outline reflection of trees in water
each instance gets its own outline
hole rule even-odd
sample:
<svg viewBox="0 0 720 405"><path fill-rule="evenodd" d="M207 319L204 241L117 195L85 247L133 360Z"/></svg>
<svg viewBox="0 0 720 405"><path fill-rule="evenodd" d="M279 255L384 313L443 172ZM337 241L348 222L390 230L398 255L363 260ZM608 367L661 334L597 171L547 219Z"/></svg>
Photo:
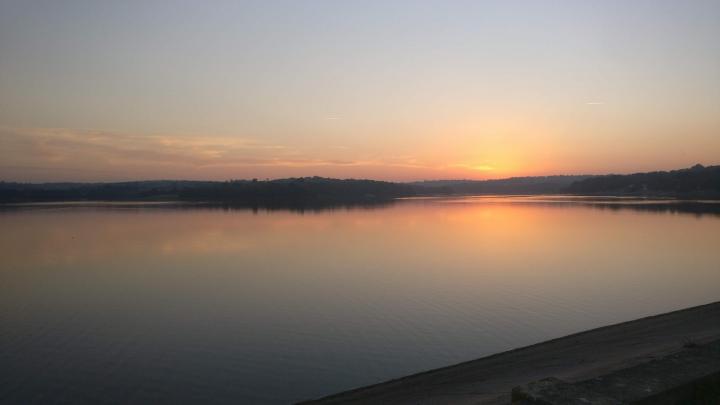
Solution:
<svg viewBox="0 0 720 405"><path fill-rule="evenodd" d="M720 203L684 202L675 202L671 203L653 203L631 204L611 204L595 203L590 205L594 208L604 210L610 210L614 211L623 210L629 210L642 211L656 213L685 214L693 214L697 216L709 215L714 216L720 216Z"/></svg>
<svg viewBox="0 0 720 405"><path fill-rule="evenodd" d="M0 204L0 214L4 211L60 209L76 207L86 210L115 210L126 211L152 209L175 210L212 210L235 211L251 211L256 214L266 212L278 212L283 211L301 214L340 211L365 210L371 210L387 208L395 204L396 200L390 200L353 202L345 203L322 202L284 203L249 204L237 203L194 202L165 202L161 203L151 202L114 202L110 203L96 202L54 203Z"/></svg>
<svg viewBox="0 0 720 405"><path fill-rule="evenodd" d="M360 210L370 210L387 208L395 204L395 200L389 200L385 201L360 202L350 203L305 203L275 204L208 204L203 206L212 209L222 209L228 211L243 210L252 210L253 213L283 211L288 211L301 214L308 213Z"/></svg>
<svg viewBox="0 0 720 405"><path fill-rule="evenodd" d="M660 202L630 202L626 203L612 202L584 201L571 201L563 202L560 201L556 202L519 202L523 204L539 205L551 207L564 207L575 206L588 207L600 210L615 211L630 210L651 213L684 214L690 214L698 216L708 215L713 216L720 216L720 203L694 201Z"/></svg>
<svg viewBox="0 0 720 405"><path fill-rule="evenodd" d="M714 200L686 200L664 199L647 200L630 197L605 196L601 197L579 196L537 195L529 196L488 195L484 196L454 197L422 198L412 198L399 200L405 203L417 205L431 205L440 203L477 204L489 204L535 206L560 208L587 207L600 210L617 211L627 210L651 213L683 214L720 216L720 201Z"/></svg>
<svg viewBox="0 0 720 405"><path fill-rule="evenodd" d="M256 204L244 203L190 202L118 202L106 203L90 202L68 203L49 203L6 205L0 204L0 211L43 209L55 208L81 207L85 209L110 210L140 210L149 208L179 210L198 210L251 211L256 214L285 211L299 214L342 211L383 209L402 204L425 205L435 205L439 201L433 198L424 199L394 199L340 203L334 202L297 202ZM589 200L556 201L520 200L507 201L505 196L495 196L491 198L484 198L469 202L481 204L503 204L551 207L588 207L599 210L616 211L627 210L661 214L690 214L698 216L710 215L720 217L720 202L684 201L639 201L619 202L614 198L608 198L604 201L595 199Z"/></svg>

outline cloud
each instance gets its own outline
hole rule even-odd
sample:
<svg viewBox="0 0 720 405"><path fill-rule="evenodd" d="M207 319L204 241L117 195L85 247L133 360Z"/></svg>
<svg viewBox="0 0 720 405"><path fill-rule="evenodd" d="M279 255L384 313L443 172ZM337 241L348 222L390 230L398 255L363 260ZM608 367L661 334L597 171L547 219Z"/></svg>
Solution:
<svg viewBox="0 0 720 405"><path fill-rule="evenodd" d="M297 151L282 145L267 143L252 139L237 137L142 135L103 131L37 128L29 129L1 128L0 133L0 143L3 147L0 154L4 162L11 161L41 162L45 166L64 163L71 164L90 161L107 165L130 164L159 165L167 164L194 167L270 164L282 164L295 165L324 163L317 159L296 159Z"/></svg>
<svg viewBox="0 0 720 405"><path fill-rule="evenodd" d="M319 175L334 177L368 177L389 179L461 175L473 172L487 172L495 169L487 164L458 164L442 161L431 155L395 154L371 149L364 151L341 145L323 145L319 146L280 144L248 137L157 134L137 134L107 131L57 128L18 128L0 127L0 180L11 181L104 181L154 179L214 179L284 177Z"/></svg>
<svg viewBox="0 0 720 405"><path fill-rule="evenodd" d="M159 178L229 178L245 175L251 176L256 172L303 176L320 171L328 173L330 168L373 167L419 168L430 169L434 166L410 156L342 156L347 149L343 147L319 147L291 146L267 142L247 137L217 136L146 135L107 131L54 128L0 128L0 179L40 181L49 180L77 180Z"/></svg>

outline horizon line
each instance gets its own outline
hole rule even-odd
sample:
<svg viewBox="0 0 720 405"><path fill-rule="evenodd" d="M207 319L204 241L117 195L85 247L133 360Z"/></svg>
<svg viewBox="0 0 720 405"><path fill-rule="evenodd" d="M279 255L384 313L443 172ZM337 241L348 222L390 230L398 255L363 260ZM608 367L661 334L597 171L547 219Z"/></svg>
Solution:
<svg viewBox="0 0 720 405"><path fill-rule="evenodd" d="M250 177L252 178L233 178L218 180L204 179L200 180L182 179L170 179L166 178L126 180L94 181L75 181L71 180L63 181L20 181L0 179L0 183L33 184L62 184L66 183L77 184L102 184L125 183L156 182L221 182L244 181L273 181L295 179L305 179L318 178L334 180L357 180L374 181L390 183L397 183L401 184L406 183L432 182L453 181L481 182L490 181L498 181L522 178L565 177L586 177L620 175L628 175L646 173L666 172L680 170L685 170L700 166L704 168L711 167L720 166L720 164L703 165L699 162L691 166L666 170L635 171L622 173L616 172L597 174L583 173L585 174L568 174L524 175L495 178L480 179L458 178L449 178L406 180L402 181L398 180L382 180L370 178L348 177L343 178L339 177L329 177L313 175L306 176L286 177L264 178ZM52 168L41 168L47 170L52 170Z"/></svg>

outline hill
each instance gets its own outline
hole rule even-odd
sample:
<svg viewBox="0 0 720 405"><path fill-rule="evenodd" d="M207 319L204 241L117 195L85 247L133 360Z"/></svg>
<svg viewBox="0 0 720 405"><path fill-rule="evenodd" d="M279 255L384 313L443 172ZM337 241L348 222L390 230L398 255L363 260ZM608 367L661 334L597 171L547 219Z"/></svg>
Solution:
<svg viewBox="0 0 720 405"><path fill-rule="evenodd" d="M591 177L583 175L557 175L555 176L515 177L506 179L488 180L441 180L425 181L409 183L416 187L418 193L431 195L446 194L472 195L483 194L553 194L561 192L575 182Z"/></svg>
<svg viewBox="0 0 720 405"><path fill-rule="evenodd" d="M414 195L414 190L410 185L370 180L343 180L314 177L262 181L252 180L239 180L223 182L199 181L151 181L108 183L45 183L37 184L0 182L0 203L44 202L67 201L182 201L227 203L252 206L287 206L370 203L386 201L399 197Z"/></svg>
<svg viewBox="0 0 720 405"><path fill-rule="evenodd" d="M690 168L665 172L653 172L622 175L586 176L552 176L522 177L494 180L439 180L404 183L396 183L384 181L309 177L259 181L255 180L211 181L183 181L169 180L103 183L28 183L0 182L0 203L48 202L67 201L180 201L217 203L250 206L283 207L371 204L386 202L399 197L457 195L502 194L555 194L661 196L689 198L720 198L720 166L705 166L697 165Z"/></svg>
<svg viewBox="0 0 720 405"><path fill-rule="evenodd" d="M630 174L626 175L607 175L591 177L574 182L565 189L568 193L588 195L604 194L609 195L665 196L687 198L720 198L720 166L711 166L705 167L699 164L690 168L670 171L662 171Z"/></svg>

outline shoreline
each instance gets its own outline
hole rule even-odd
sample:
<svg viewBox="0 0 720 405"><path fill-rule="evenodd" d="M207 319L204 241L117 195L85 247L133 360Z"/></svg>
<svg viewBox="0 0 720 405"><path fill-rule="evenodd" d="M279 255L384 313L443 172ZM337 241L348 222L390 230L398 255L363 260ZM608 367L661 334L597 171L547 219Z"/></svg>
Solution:
<svg viewBox="0 0 720 405"><path fill-rule="evenodd" d="M593 378L681 351L687 343L704 344L720 338L720 301L597 328L468 361L334 394L301 403L308 404L369 403L448 404L509 404L511 397L511 389L549 376L572 382Z"/></svg>

